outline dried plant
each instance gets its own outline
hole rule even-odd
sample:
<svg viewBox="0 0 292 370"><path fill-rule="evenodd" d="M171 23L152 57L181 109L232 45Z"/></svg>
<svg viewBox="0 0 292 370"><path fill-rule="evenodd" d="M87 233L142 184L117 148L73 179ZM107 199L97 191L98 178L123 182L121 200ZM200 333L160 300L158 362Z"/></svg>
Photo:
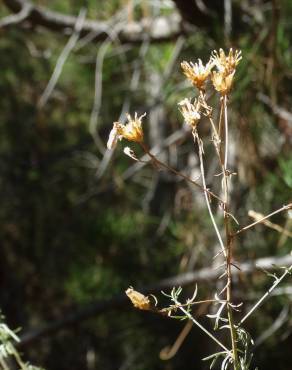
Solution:
<svg viewBox="0 0 292 370"><path fill-rule="evenodd" d="M194 143L197 148L200 166L201 178L201 183L192 179L156 158L149 150L144 140L142 124L142 119L145 115L138 117L136 113L134 120L128 114L128 123L124 125L116 121L109 137L108 148L113 149L119 140L124 139L138 143L146 154L148 154L155 169L163 168L168 170L199 188L204 195L207 208L221 249L216 255L223 255L224 259L221 278L225 280L223 289L215 294L215 299L210 301L214 304L214 314L206 315L214 321L214 331L228 329L230 340L230 344L224 344L212 333L196 320L192 313L192 305L207 302L208 301L196 301L197 288L192 298L183 303L180 299L182 288L173 288L170 294L166 295L172 302L169 307L160 310L155 307L146 296L129 288L126 293L136 308L150 310L182 320L189 319L196 325L213 341L220 346L221 350L203 359L210 360L210 369L214 366L217 361L221 361L221 369L248 370L251 365L252 354L251 350L253 342L250 336L243 327L243 323L260 305L291 270L292 266L285 268L283 273L279 277L275 276L275 281L271 288L261 297L239 322L234 321L234 311L240 311L242 304L234 305L232 295L232 266L237 267L232 259L234 240L238 235L275 214L292 208L291 203L279 209L249 225L235 230L236 217L231 213L230 184L234 171L230 169L228 160L229 146L228 98L233 88L236 70L242 57L240 51L230 49L227 55L221 48L218 52L214 50L205 66L199 58L197 63L183 61L181 65L183 72L187 78L198 91L198 96L193 101L187 97L178 103L179 109L183 116L184 120L191 130ZM199 136L198 127L203 116L210 124L211 139L221 172L222 196L217 195L206 186L204 160L204 140ZM209 105L206 92L208 80L214 93L219 93L218 104L220 112L218 122L213 119L213 111L218 107ZM216 201L221 212L224 225L224 233L220 231L212 211L211 201ZM133 150L129 148L125 148L124 152L134 160L139 161Z"/></svg>

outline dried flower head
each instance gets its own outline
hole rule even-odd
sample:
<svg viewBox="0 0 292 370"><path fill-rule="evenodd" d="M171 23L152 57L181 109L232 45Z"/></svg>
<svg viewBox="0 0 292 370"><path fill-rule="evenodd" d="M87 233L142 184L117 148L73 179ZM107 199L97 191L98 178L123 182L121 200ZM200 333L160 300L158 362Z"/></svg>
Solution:
<svg viewBox="0 0 292 370"><path fill-rule="evenodd" d="M212 72L212 73L211 77L214 88L223 95L227 95L230 91L232 86L234 74L235 74L235 70L234 72L228 75L226 75L222 72Z"/></svg>
<svg viewBox="0 0 292 370"><path fill-rule="evenodd" d="M198 59L198 62L194 64L191 62L189 63L185 61L181 63L181 65L183 72L186 76L192 83L196 87L201 90L204 88L204 85L210 74L212 67L212 62L208 62L205 67L200 59Z"/></svg>
<svg viewBox="0 0 292 370"><path fill-rule="evenodd" d="M119 129L120 135L124 138L130 141L139 142L143 142L142 118L147 114L145 113L139 117L138 118L137 113L135 113L135 115L134 119L130 116L132 115L127 114L128 123L125 125L121 125Z"/></svg>
<svg viewBox="0 0 292 370"><path fill-rule="evenodd" d="M199 121L201 117L200 111L201 105L200 101L196 99L195 99L193 104L190 99L184 98L186 99L184 99L178 103L179 107L180 110L184 118L185 122L194 128L197 124Z"/></svg>
<svg viewBox="0 0 292 370"><path fill-rule="evenodd" d="M129 298L134 306L134 307L138 308L142 310L148 310L151 308L151 304L147 296L144 296L143 294L136 291L131 287L127 289L125 293Z"/></svg>
<svg viewBox="0 0 292 370"><path fill-rule="evenodd" d="M217 68L217 71L211 73L211 78L215 89L223 95L225 95L229 93L232 87L233 79L236 69L236 67L242 58L241 51L237 50L234 52L232 48L229 51L228 55L225 55L225 52L221 48L218 53L215 49L211 56L210 62Z"/></svg>
<svg viewBox="0 0 292 370"><path fill-rule="evenodd" d="M236 69L236 67L242 58L240 49L235 51L235 53L231 47L227 56L225 53L223 49L219 49L219 53L215 50L212 52L210 60L210 61L214 67L214 64L217 68L219 72L223 72L227 75L233 73Z"/></svg>
<svg viewBox="0 0 292 370"><path fill-rule="evenodd" d="M117 144L117 142L123 138L127 140L136 142L140 143L143 142L144 134L143 136L142 122L142 118L147 114L145 113L138 118L137 113L135 113L135 117L133 118L127 113L127 118L128 122L125 125L119 122L114 122L112 130L111 130L107 144L107 149L114 149Z"/></svg>

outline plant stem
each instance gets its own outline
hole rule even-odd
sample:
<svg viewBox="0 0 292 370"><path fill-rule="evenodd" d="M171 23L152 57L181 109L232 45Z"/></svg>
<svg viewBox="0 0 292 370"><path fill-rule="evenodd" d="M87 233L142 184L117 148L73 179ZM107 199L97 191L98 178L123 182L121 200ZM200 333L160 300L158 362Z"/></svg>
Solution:
<svg viewBox="0 0 292 370"><path fill-rule="evenodd" d="M0 357L0 363L2 367L3 370L9 370L9 368L4 359L1 355Z"/></svg>
<svg viewBox="0 0 292 370"><path fill-rule="evenodd" d="M227 312L228 319L230 330L230 335L231 339L234 370L240 370L239 364L236 337L236 332L232 309L231 305L232 301L232 275L231 270L232 248L232 242L233 240L230 231L228 195L229 195L227 170L228 160L228 127L227 104L227 98L225 95L221 100L221 106L219 122L219 134L211 116L209 118L213 132L214 138L213 142L220 164L223 177L222 183L224 196L223 206L224 214L224 221L226 240L226 246L223 242L213 217L208 200L206 199L208 209L214 226L222 249L223 251L226 263L226 271L227 279L226 290ZM199 149L199 156L200 160L203 185L205 188L204 178L203 155L202 145L199 137L196 131L193 134L198 143ZM221 147L222 123L224 117L224 155ZM206 198L206 192L204 197Z"/></svg>
<svg viewBox="0 0 292 370"><path fill-rule="evenodd" d="M229 137L228 128L228 123L227 106L227 96L225 95L223 99L224 113L224 119L225 137L225 141L224 145L225 147L224 164L225 170L227 170L228 158Z"/></svg>
<svg viewBox="0 0 292 370"><path fill-rule="evenodd" d="M171 306L167 308L160 310L164 312L168 311L171 311L178 308L183 307L188 307L199 304L208 303L224 303L227 301L223 300L219 300L219 301L215 299L207 299L209 300L204 300L192 302L189 302L184 304L180 304L180 306L174 305Z"/></svg>
<svg viewBox="0 0 292 370"><path fill-rule="evenodd" d="M233 239L230 231L229 208L229 202L228 173L227 169L228 163L228 148L229 144L228 135L227 97L225 96L221 98L221 106L219 120L219 132L218 132L211 116L209 118L213 132L214 138L213 142L219 161L223 178L222 184L224 196L223 195L224 200L223 204L224 210L224 222L226 242L226 246L224 246L225 252L224 256L225 256L226 267L227 283L225 287L226 291L227 313L230 330L232 349L234 364L234 370L239 370L239 364L237 350L236 333L235 326L231 304L232 302L232 274L231 270L232 250ZM221 146L222 142L221 138L223 129L224 129L224 154ZM223 120L224 122L224 128L223 125Z"/></svg>
<svg viewBox="0 0 292 370"><path fill-rule="evenodd" d="M292 203L287 204L289 205L284 206L277 210L260 219L242 228L234 233L233 236L236 236L254 226L260 223L274 215L283 211L292 209Z"/></svg>
<svg viewBox="0 0 292 370"><path fill-rule="evenodd" d="M227 246L227 258L226 262L227 276L227 288L226 292L227 310L228 321L229 323L231 340L232 348L234 363L234 370L240 370L239 365L237 349L236 334L235 325L233 315L232 308L230 304L232 301L232 285L231 262L232 239L232 238L228 237ZM226 230L228 231L229 227L228 229L229 220L225 220L225 225L227 226Z"/></svg>
<svg viewBox="0 0 292 370"><path fill-rule="evenodd" d="M260 305L271 293L277 286L286 276L286 275L290 273L292 269L292 264L289 268L285 269L285 272L279 277L281 278L277 278L274 283L269 289L256 303L251 309L241 320L238 324L238 326L240 326Z"/></svg>
<svg viewBox="0 0 292 370"><path fill-rule="evenodd" d="M219 242L220 246L225 258L227 257L226 251L225 248L224 243L221 236L214 217L213 214L210 204L208 196L206 192L204 192L204 194L208 211ZM198 144L199 154L200 168L202 179L204 189L206 187L205 178L205 174L203 160L203 149L201 140L198 135L197 131L194 131L193 134L195 140L196 140Z"/></svg>
<svg viewBox="0 0 292 370"><path fill-rule="evenodd" d="M224 112L224 127L225 137L224 144L225 148L224 153L224 160L220 157L220 163L223 163L222 174L223 172L223 181L224 203L224 220L226 243L226 249L227 253L226 262L226 267L227 281L226 290L227 312L228 319L230 331L231 342L232 346L233 360L234 370L238 370L240 369L239 365L235 326L231 304L232 302L232 274L231 269L232 249L233 239L230 232L229 211L229 192L227 172L228 160L228 127L227 104L227 99L226 94L222 100L221 110Z"/></svg>
<svg viewBox="0 0 292 370"><path fill-rule="evenodd" d="M181 303L176 300L174 300L175 303L184 314L196 325L203 331L214 341L222 348L228 353L231 352L215 337L205 328L186 310L182 307Z"/></svg>
<svg viewBox="0 0 292 370"><path fill-rule="evenodd" d="M148 154L153 161L160 166L165 168L176 175L182 178L191 183L199 188L205 193L216 199L221 203L223 203L222 199L218 196L206 188L206 185L202 186L198 183L182 173L176 170L172 167L162 162L155 157L149 150L144 143L140 143L141 146L145 153Z"/></svg>

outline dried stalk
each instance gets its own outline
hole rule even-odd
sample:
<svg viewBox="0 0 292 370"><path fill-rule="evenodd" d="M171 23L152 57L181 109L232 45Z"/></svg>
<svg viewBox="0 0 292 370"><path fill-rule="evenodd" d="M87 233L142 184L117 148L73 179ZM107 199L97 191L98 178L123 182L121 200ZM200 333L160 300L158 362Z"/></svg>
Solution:
<svg viewBox="0 0 292 370"><path fill-rule="evenodd" d="M235 326L231 304L232 304L232 272L231 267L232 251L232 247L233 239L231 236L230 228L229 211L229 194L228 179L227 175L228 171L227 167L228 165L228 127L227 104L227 97L225 94L222 99L222 103L221 108L224 112L224 128L225 136L224 145L225 147L224 162L221 157L220 163L224 163L223 170L223 180L224 202L224 220L226 243L227 258L226 259L226 267L227 281L226 290L227 312L231 338L233 358L234 362L234 370L238 370L240 369L239 365Z"/></svg>
<svg viewBox="0 0 292 370"><path fill-rule="evenodd" d="M284 206L277 210L254 222L242 228L236 232L232 235L233 237L238 235L243 232L262 222L275 215L276 214L280 213L280 212L292 209L292 203L287 204L289 205L284 205Z"/></svg>
<svg viewBox="0 0 292 370"><path fill-rule="evenodd" d="M224 244L218 228L211 208L208 196L206 192L204 192L204 194L208 211L214 228L224 257L226 258L227 256ZM197 141L199 152L200 169L204 189L205 187L206 189L205 174L203 162L203 148L201 139L200 139L196 130L193 131L194 140Z"/></svg>
<svg viewBox="0 0 292 370"><path fill-rule="evenodd" d="M287 275L292 272L292 264L290 267L285 269L284 273L279 277L281 278L277 278L274 283L269 289L256 303L250 310L241 320L238 324L238 326L242 325L242 324L261 304L272 292L286 276Z"/></svg>
<svg viewBox="0 0 292 370"><path fill-rule="evenodd" d="M161 167L163 167L176 175L182 178L191 183L202 190L205 194L206 193L221 203L223 203L222 199L218 196L209 190L207 189L205 185L203 186L198 183L182 173L176 170L172 167L167 164L164 163L159 160L152 154L144 143L140 143L141 146L145 153L148 154L155 164L156 164Z"/></svg>
<svg viewBox="0 0 292 370"><path fill-rule="evenodd" d="M178 305L180 310L197 326L203 331L214 341L222 348L228 353L231 352L215 337L203 326L186 310L184 309L180 303L181 302L175 301L176 305Z"/></svg>
<svg viewBox="0 0 292 370"><path fill-rule="evenodd" d="M224 255L226 264L226 268L225 273L227 277L227 282L223 292L226 288L227 312L231 339L234 364L234 369L237 370L239 369L238 353L236 339L236 332L232 309L232 272L231 268L232 264L232 249L233 239L230 230L230 222L229 218L230 214L229 207L229 197L228 176L229 172L227 167L228 165L228 145L229 141L228 128L227 101L227 97L225 94L221 99L221 105L218 128L219 126L219 134L210 114L208 117L213 131L213 142L221 168L222 175L223 177L222 182L224 198L223 201L224 223L226 243L224 247L225 253ZM224 121L224 157L221 147L222 139L221 141L222 128L222 124ZM222 240L220 236L220 240Z"/></svg>

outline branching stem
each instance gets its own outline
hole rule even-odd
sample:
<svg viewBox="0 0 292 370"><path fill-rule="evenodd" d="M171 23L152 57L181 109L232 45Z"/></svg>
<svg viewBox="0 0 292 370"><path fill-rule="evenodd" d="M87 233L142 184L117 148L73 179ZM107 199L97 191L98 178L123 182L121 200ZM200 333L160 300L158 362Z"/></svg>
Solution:
<svg viewBox="0 0 292 370"><path fill-rule="evenodd" d="M214 341L222 348L228 353L231 352L215 337L203 326L186 310L182 307L181 303L176 300L174 300L175 303L184 314L197 326L203 331Z"/></svg>
<svg viewBox="0 0 292 370"><path fill-rule="evenodd" d="M207 189L205 185L203 186L198 183L182 173L176 170L172 167L167 164L164 163L159 160L152 154L144 143L140 143L141 146L145 153L149 155L150 157L158 166L163 167L178 176L182 178L191 183L202 190L205 194L206 193L217 200L221 203L223 202L222 199L211 191Z"/></svg>
<svg viewBox="0 0 292 370"><path fill-rule="evenodd" d="M277 210L254 222L242 228L236 232L232 235L233 237L236 236L245 231L260 223L261 223L265 220L283 211L289 210L292 209L292 203L287 204L289 205L284 205L284 206Z"/></svg>
<svg viewBox="0 0 292 370"><path fill-rule="evenodd" d="M221 248L223 254L226 259L227 256L224 244L218 228L211 208L210 203L207 192L204 192L204 194L208 211L214 228ZM199 152L200 170L202 179L203 187L206 188L205 175L203 159L203 148L201 139L200 139L196 130L193 131L194 140L197 141Z"/></svg>
<svg viewBox="0 0 292 370"><path fill-rule="evenodd" d="M290 273L292 269L292 264L290 267L285 269L284 273L278 278L276 279L274 283L269 289L256 303L250 310L241 320L238 324L238 326L242 325L242 324L261 304L272 292L286 276L286 275Z"/></svg>
<svg viewBox="0 0 292 370"><path fill-rule="evenodd" d="M213 142L221 168L221 172L223 177L222 181L223 193L224 202L223 200L224 221L226 244L224 247L226 268L227 283L223 291L226 289L227 313L230 330L230 335L231 339L234 364L234 370L239 370L239 366L236 336L236 332L232 309L232 272L231 268L232 264L232 252L233 238L230 229L230 225L229 194L228 179L229 181L228 170L228 148L229 146L227 102L227 97L226 95L221 98L221 105L218 128L219 126L218 132L211 116L208 117L210 122L213 133ZM224 128L224 155L222 148L222 134Z"/></svg>
<svg viewBox="0 0 292 370"><path fill-rule="evenodd" d="M223 300L209 299L208 300L204 300L192 302L188 302L183 304L178 305L180 306L174 305L173 305L167 308L161 310L161 311L165 311L163 312L174 310L181 307L189 307L189 306L201 304L206 303L224 303L227 301Z"/></svg>
<svg viewBox="0 0 292 370"><path fill-rule="evenodd" d="M232 249L233 239L231 235L230 229L229 210L229 193L228 180L229 180L227 175L228 171L228 120L227 111L227 96L225 95L222 99L221 111L224 112L224 130L225 134L224 143L224 161L221 156L219 159L220 163L223 164L222 170L223 178L222 185L223 183L224 203L224 220L226 243L226 250L227 254L226 261L226 271L227 279L226 290L227 312L228 319L230 331L231 342L232 346L233 360L234 370L240 370L239 364L235 325L233 316L232 305L232 272L231 268L232 262ZM221 154L221 151L218 152Z"/></svg>

